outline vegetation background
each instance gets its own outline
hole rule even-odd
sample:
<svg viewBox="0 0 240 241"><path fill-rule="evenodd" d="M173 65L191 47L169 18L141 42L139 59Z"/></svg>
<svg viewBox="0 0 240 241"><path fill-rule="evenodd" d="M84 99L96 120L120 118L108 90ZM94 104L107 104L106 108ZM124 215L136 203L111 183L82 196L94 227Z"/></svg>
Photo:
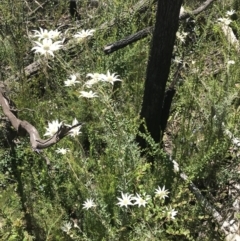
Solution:
<svg viewBox="0 0 240 241"><path fill-rule="evenodd" d="M74 118L84 123L81 135L74 138L68 136L55 145L38 154L31 149L28 137L19 138L1 111L0 146L0 239L14 241L46 240L50 241L83 240L210 240L225 240L225 235L212 215L194 195L189 187L189 183L194 183L209 203L227 220L239 221L239 162L240 131L239 127L240 103L239 99L240 85L239 52L229 43L218 22L218 18L224 18L228 10L235 9L230 26L238 40L240 35L240 2L236 0L216 0L210 7L200 14L179 22L179 32L187 32L185 42L176 39L169 81L169 86L179 65L174 62L178 57L183 61L176 87L176 91L162 145L153 141L150 135L145 135L148 146L143 155L135 139L141 122L139 115L141 108L150 44L152 35L106 56L103 47L154 24L156 11L156 4L150 1L143 12L131 11L138 0L113 0L100 2L97 8L90 7L87 1L77 1L79 17L71 18L69 11L69 2L65 0L16 0L1 0L0 5L0 78L9 88L7 95L15 104L20 119L26 120L35 126L43 136L49 121L58 120L71 123ZM96 29L94 36L87 41L61 50L47 62L42 61L40 70L27 77L24 68L40 58L31 51L33 46L32 31L40 28L51 30L57 29L64 34L66 43L70 41L74 33L83 29ZM91 99L79 98L79 89L85 81L87 73L106 73L108 70L119 75L122 81L114 84L113 88L105 85L98 87L102 97ZM151 197L146 206L123 208L117 205L121 192L130 194L145 193ZM71 87L64 86L64 82L72 73L79 73L81 84ZM170 196L164 200L157 199L154 195L157 186L165 186ZM184 1L184 10L191 11L201 5L203 1ZM179 174L174 172L171 160L175 160L179 164L181 171L188 175L188 181L184 181ZM89 198L94 200L96 207L87 210L82 208L84 203ZM166 208L174 208L178 212L174 220L166 216ZM57 153L57 148L69 148L68 152L64 155ZM66 232L66 224L72 226ZM50 165L46 165L46 159L50 161ZM232 60L236 64L228 64ZM225 131L231 132L231 137ZM13 75L17 80L13 81Z"/></svg>

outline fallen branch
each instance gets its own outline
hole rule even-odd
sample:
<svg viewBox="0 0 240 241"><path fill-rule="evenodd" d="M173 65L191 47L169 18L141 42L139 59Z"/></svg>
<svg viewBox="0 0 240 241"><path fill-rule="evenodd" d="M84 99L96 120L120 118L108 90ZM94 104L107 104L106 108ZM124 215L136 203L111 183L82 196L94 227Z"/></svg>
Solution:
<svg viewBox="0 0 240 241"><path fill-rule="evenodd" d="M219 226L226 236L226 240L230 241L239 240L240 238L238 234L238 224L237 220L233 220L233 219L229 221L224 219L222 215L214 208L202 194L201 192L195 185L188 177L185 173L180 170L179 167L178 163L176 161L172 160L172 162L174 166L174 170L175 172L179 172L180 177L185 181L188 182L190 191L192 192L201 205L207 212L211 214L213 218Z"/></svg>
<svg viewBox="0 0 240 241"><path fill-rule="evenodd" d="M183 12L179 17L180 20L183 20L188 18L194 15L198 15L199 14L208 8L212 2L216 1L214 0L208 0L206 1L200 6L196 9L190 12Z"/></svg>
<svg viewBox="0 0 240 241"><path fill-rule="evenodd" d="M233 31L232 28L227 25L223 23L219 23L224 34L227 39L228 42L235 47L235 48L239 53L240 49L240 44Z"/></svg>
<svg viewBox="0 0 240 241"><path fill-rule="evenodd" d="M125 37L125 38L114 43L108 44L108 45L104 47L104 53L108 54L113 53L113 52L125 47L130 44L142 39L146 37L153 32L153 26L151 26L138 32L129 36ZM193 15L196 15L200 13L206 9L214 0L207 0L207 1L203 3L200 7L196 9L191 12L184 12L179 16L179 20L183 20Z"/></svg>
<svg viewBox="0 0 240 241"><path fill-rule="evenodd" d="M62 124L58 130L53 136L48 139L45 140L40 138L40 136L36 128L28 122L27 121L18 119L12 111L8 99L4 96L5 90L2 88L0 88L0 104L2 107L4 115L7 117L11 124L18 133L19 136L25 136L27 132L28 133L30 137L30 142L32 147L35 151L38 150L47 148L55 144L61 140L63 138L68 135L71 130L76 127L82 125L82 123L79 123L75 125L70 127L63 124Z"/></svg>
<svg viewBox="0 0 240 241"><path fill-rule="evenodd" d="M116 42L112 44L110 44L104 47L104 52L107 54L109 54L120 49L125 47L130 44L146 37L153 32L153 27L149 27L147 28L142 30L121 40Z"/></svg>

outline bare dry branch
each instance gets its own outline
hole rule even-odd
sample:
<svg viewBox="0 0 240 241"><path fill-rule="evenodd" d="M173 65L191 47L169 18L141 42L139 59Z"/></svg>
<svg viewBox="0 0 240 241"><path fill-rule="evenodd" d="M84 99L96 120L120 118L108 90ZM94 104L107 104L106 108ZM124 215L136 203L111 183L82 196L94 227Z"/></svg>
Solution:
<svg viewBox="0 0 240 241"><path fill-rule="evenodd" d="M209 7L211 3L215 1L216 0L208 0L206 1L200 6L196 9L191 12L184 12L184 13L180 15L179 19L182 20L189 18L190 16L197 15L202 12Z"/></svg>
<svg viewBox="0 0 240 241"><path fill-rule="evenodd" d="M7 99L4 95L4 89L0 87L0 104L2 107L4 115L8 118L12 125L17 131L20 136L24 136L27 132L28 133L30 137L30 141L31 145L34 150L47 148L55 144L61 140L63 138L68 135L71 130L76 127L82 125L82 123L79 123L75 125L70 127L63 124L61 126L57 132L50 138L45 140L40 138L40 136L36 128L28 122L24 120L23 121L19 119L15 116L11 110L9 103Z"/></svg>
<svg viewBox="0 0 240 241"><path fill-rule="evenodd" d="M232 28L227 25L226 25L223 23L219 23L224 34L227 39L228 42L235 47L235 48L239 53L240 49L240 44L233 31Z"/></svg>
<svg viewBox="0 0 240 241"><path fill-rule="evenodd" d="M189 188L190 190L194 195L198 201L207 212L212 215L213 218L220 228L224 233L226 236L226 240L236 240L234 239L229 239L232 238L236 238L236 237L240 238L238 234L238 221L236 220L227 220L223 218L223 217L207 199L203 196L201 192L195 185L188 177L185 173L180 170L179 167L178 163L176 161L172 161L173 165L177 167L176 172L179 172L180 177L185 181L189 183Z"/></svg>

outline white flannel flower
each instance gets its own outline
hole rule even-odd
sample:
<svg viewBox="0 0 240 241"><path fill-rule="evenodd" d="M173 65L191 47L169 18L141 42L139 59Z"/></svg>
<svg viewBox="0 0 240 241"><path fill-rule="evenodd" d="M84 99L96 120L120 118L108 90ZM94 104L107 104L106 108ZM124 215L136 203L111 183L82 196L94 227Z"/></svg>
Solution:
<svg viewBox="0 0 240 241"><path fill-rule="evenodd" d="M74 35L74 39L75 38L80 42L84 40L89 37L93 36L93 33L96 31L93 29L89 30L82 30L79 32L78 32Z"/></svg>
<svg viewBox="0 0 240 241"><path fill-rule="evenodd" d="M72 75L70 75L70 79L68 79L65 81L64 82L65 86L70 87L68 86L73 86L77 83L79 83L81 82L76 80L77 78L78 77L74 74Z"/></svg>
<svg viewBox="0 0 240 241"><path fill-rule="evenodd" d="M110 73L108 70L106 75L102 75L102 81L111 83L113 86L114 82L119 81L123 81L119 79L118 80L118 75L114 74L116 73L110 74Z"/></svg>
<svg viewBox="0 0 240 241"><path fill-rule="evenodd" d="M183 44L185 41L185 39L187 35L187 33L185 32L180 33L179 31L178 33L177 31L176 36Z"/></svg>
<svg viewBox="0 0 240 241"><path fill-rule="evenodd" d="M86 77L88 78L88 77L92 78L85 83L85 84L87 88L91 88L93 84L97 83L102 80L103 80L104 75L103 74L95 73L91 74L93 73L89 73L89 75L88 73Z"/></svg>
<svg viewBox="0 0 240 241"><path fill-rule="evenodd" d="M94 92L90 91L88 92L84 91L80 91L80 96L78 97L90 98L94 98L99 96Z"/></svg>
<svg viewBox="0 0 240 241"><path fill-rule="evenodd" d="M228 18L219 18L218 21L222 23L223 23L223 24L228 26L232 21Z"/></svg>
<svg viewBox="0 0 240 241"><path fill-rule="evenodd" d="M132 200L135 200L135 203L132 205L138 205L138 207L143 206L145 207L147 203L147 201L151 198L149 197L151 196L147 195L143 198L138 194L137 193L135 197L132 197Z"/></svg>
<svg viewBox="0 0 240 241"><path fill-rule="evenodd" d="M44 57L48 57L50 54L53 58L54 56L53 52L60 49L62 45L59 43L63 43L60 41L53 42L51 39L43 39L43 41L41 42L35 41L35 42L38 46L33 47L32 50L35 50L35 53L41 53L39 54L46 56Z"/></svg>
<svg viewBox="0 0 240 241"><path fill-rule="evenodd" d="M61 126L62 124L62 122L59 123L58 120L54 120L56 121L48 122L48 127L46 127L47 130L45 134L43 135L46 136L53 136L58 130Z"/></svg>
<svg viewBox="0 0 240 241"><path fill-rule="evenodd" d="M81 134L80 130L82 126L80 125L70 130L69 135L73 137L75 137L79 135L80 134ZM73 126L79 123L77 119L75 118L73 121L71 126Z"/></svg>
<svg viewBox="0 0 240 241"><path fill-rule="evenodd" d="M168 197L169 191L167 190L165 190L165 186L164 185L162 189L158 186L157 190L156 188L155 191L155 196L160 198L161 199L165 199L165 197Z"/></svg>
<svg viewBox="0 0 240 241"><path fill-rule="evenodd" d="M182 61L180 57L175 57L173 60L174 63L178 64L182 63Z"/></svg>
<svg viewBox="0 0 240 241"><path fill-rule="evenodd" d="M177 216L178 210L177 212L174 208L173 210L170 206L170 208L166 208L166 211L165 212L167 216L167 218L174 219L175 219L176 214Z"/></svg>
<svg viewBox="0 0 240 241"><path fill-rule="evenodd" d="M70 231L72 227L72 224L70 222L66 222L61 228L62 230L68 234L69 234Z"/></svg>
<svg viewBox="0 0 240 241"><path fill-rule="evenodd" d="M226 12L226 16L232 16L235 12L235 10L231 10Z"/></svg>
<svg viewBox="0 0 240 241"><path fill-rule="evenodd" d="M120 207L124 206L127 207L129 205L133 205L132 201L131 203L132 199L132 194L128 195L128 194L121 193L122 198L118 198L118 197L116 198L120 201L116 204L119 205Z"/></svg>
<svg viewBox="0 0 240 241"><path fill-rule="evenodd" d="M59 148L55 151L59 154L65 155L69 150L70 149L61 148Z"/></svg>
<svg viewBox="0 0 240 241"><path fill-rule="evenodd" d="M50 35L50 38L54 40L60 37L61 33L61 31L60 33L57 29L55 30L51 30L49 31Z"/></svg>
<svg viewBox="0 0 240 241"><path fill-rule="evenodd" d="M46 30L48 29L42 29L40 26L40 31L36 30L33 30L33 31L35 34L34 33L33 37L37 37L39 39L37 40L46 39L50 39L52 35L51 31Z"/></svg>
<svg viewBox="0 0 240 241"><path fill-rule="evenodd" d="M91 208L96 207L96 205L92 199L90 199L92 198L88 199L84 202L83 207L83 209L87 209L87 210Z"/></svg>

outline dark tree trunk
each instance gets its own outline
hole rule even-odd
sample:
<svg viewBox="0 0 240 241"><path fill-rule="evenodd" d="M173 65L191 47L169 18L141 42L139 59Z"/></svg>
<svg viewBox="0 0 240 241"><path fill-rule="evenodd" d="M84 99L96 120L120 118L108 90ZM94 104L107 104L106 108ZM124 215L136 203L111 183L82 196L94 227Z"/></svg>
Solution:
<svg viewBox="0 0 240 241"><path fill-rule="evenodd" d="M79 18L79 15L77 11L77 5L76 0L70 0L69 5L69 11L72 18L75 19L75 20Z"/></svg>
<svg viewBox="0 0 240 241"><path fill-rule="evenodd" d="M177 30L178 29L179 15L182 0L158 0L158 6L157 10L155 28L153 34L152 44L147 69L144 94L141 112L140 115L142 119L145 119L147 130L151 135L155 142L160 142L162 137L161 133L163 130L166 117L163 116L164 113L163 108L166 84L167 82L171 64L171 58ZM146 148L146 143L143 137L138 136L137 141L142 148ZM140 132L145 133L144 125L140 125Z"/></svg>

